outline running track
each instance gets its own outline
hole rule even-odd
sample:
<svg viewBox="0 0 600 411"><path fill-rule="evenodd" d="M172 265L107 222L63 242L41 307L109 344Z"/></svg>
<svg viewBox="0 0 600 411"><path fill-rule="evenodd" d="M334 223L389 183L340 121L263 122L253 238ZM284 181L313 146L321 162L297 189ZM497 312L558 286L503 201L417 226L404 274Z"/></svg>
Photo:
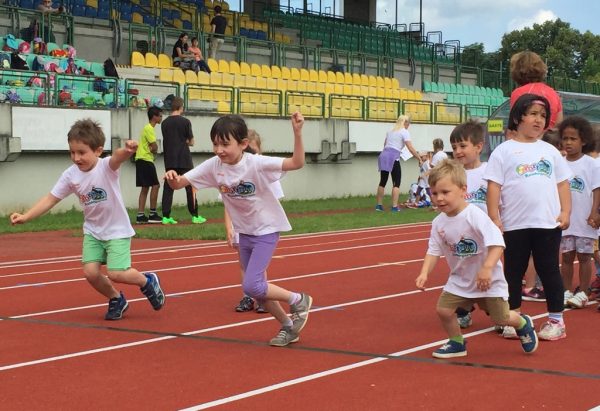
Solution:
<svg viewBox="0 0 600 411"><path fill-rule="evenodd" d="M523 355L518 341L503 340L494 333L486 316L476 310L473 325L467 332L469 356L454 360L433 360L430 352L446 340L435 313L435 304L448 271L442 260L431 275L428 291L417 291L413 286L428 242L429 223L283 237L268 272L270 280L288 289L309 292L314 298L314 307L300 341L286 348L273 348L266 343L280 328L268 315L233 312L241 295L237 257L223 242L159 241L133 240L133 265L140 270L158 272L168 298L163 310L155 313L136 287L122 287L131 305L122 322L104 322L106 302L83 280L79 261L80 239L54 233L2 236L3 251L0 263L0 410L64 409L191 410L209 409L364 410L417 409L473 410L542 409L587 410L599 405L600 372L597 363L600 315L592 308L566 312L568 339L556 342L542 342L534 355ZM533 316L538 327L544 320L545 303L524 303L524 311Z"/></svg>

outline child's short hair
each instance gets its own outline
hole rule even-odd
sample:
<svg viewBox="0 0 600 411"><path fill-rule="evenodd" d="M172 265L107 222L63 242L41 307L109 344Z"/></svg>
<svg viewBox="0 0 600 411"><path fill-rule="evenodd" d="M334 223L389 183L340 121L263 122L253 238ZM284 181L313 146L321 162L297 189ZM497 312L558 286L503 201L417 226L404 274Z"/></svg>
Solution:
<svg viewBox="0 0 600 411"><path fill-rule="evenodd" d="M105 143L105 136L99 123L91 119L83 119L75 122L71 127L68 133L68 142L80 142L90 147L90 149L94 151L100 147L103 147Z"/></svg>
<svg viewBox="0 0 600 411"><path fill-rule="evenodd" d="M477 121L473 120L469 120L456 126L453 130L450 136L450 143L458 143L464 141L470 141L474 145L481 143L483 143L484 139L485 130L483 125Z"/></svg>
<svg viewBox="0 0 600 411"><path fill-rule="evenodd" d="M243 118L238 115L225 115L215 121L211 129L210 136L213 143L217 140L229 141L232 136L238 143L242 143L243 140L248 138L248 128Z"/></svg>
<svg viewBox="0 0 600 411"><path fill-rule="evenodd" d="M455 160L449 159L445 159L436 165L431 171L429 175L428 182L431 187L435 186L443 177L450 177L451 182L459 187L465 187L467 183L466 173L462 164Z"/></svg>
<svg viewBox="0 0 600 411"><path fill-rule="evenodd" d="M176 96L172 99L171 106L171 110L173 111L177 111L184 107L184 102L183 98L179 97L180 96Z"/></svg>
<svg viewBox="0 0 600 411"><path fill-rule="evenodd" d="M162 116L162 110L159 108L155 106L151 106L148 110L147 114L148 116L148 120L150 121L156 116Z"/></svg>
<svg viewBox="0 0 600 411"><path fill-rule="evenodd" d="M542 96L534 94L523 94L516 101L510 111L508 122L508 130L516 131L518 126L522 121L523 116L525 116L530 106L534 104L541 104L545 106L546 114L545 124L544 129L547 129L550 123L550 105L547 99Z"/></svg>
<svg viewBox="0 0 600 411"><path fill-rule="evenodd" d="M561 140L560 133L555 129L549 129L544 132L544 133L542 137L542 140L552 145L559 150L561 149Z"/></svg>
<svg viewBox="0 0 600 411"><path fill-rule="evenodd" d="M214 7L214 11L217 15L218 14L222 12L222 7L217 5L217 6Z"/></svg>
<svg viewBox="0 0 600 411"><path fill-rule="evenodd" d="M194 41L198 41L198 38L197 37L193 37L191 40L192 44Z"/></svg>
<svg viewBox="0 0 600 411"><path fill-rule="evenodd" d="M547 66L537 53L529 51L524 51L515 54L511 58L510 63L511 77L519 86L530 83L537 82L542 82L546 78L547 70Z"/></svg>
<svg viewBox="0 0 600 411"><path fill-rule="evenodd" d="M443 150L444 146L443 140L439 138L437 138L432 141L433 145L434 151L438 151Z"/></svg>
<svg viewBox="0 0 600 411"><path fill-rule="evenodd" d="M248 133L247 137L249 141L255 141L258 148L259 152L262 151L261 144L262 143L260 135L253 129L248 129Z"/></svg>
<svg viewBox="0 0 600 411"><path fill-rule="evenodd" d="M565 129L569 127L574 128L578 133L583 143L582 147L582 151L585 155L595 150L596 143L595 140L594 131L589 121L581 116L570 116L563 119L563 120L559 125L559 133L561 140Z"/></svg>

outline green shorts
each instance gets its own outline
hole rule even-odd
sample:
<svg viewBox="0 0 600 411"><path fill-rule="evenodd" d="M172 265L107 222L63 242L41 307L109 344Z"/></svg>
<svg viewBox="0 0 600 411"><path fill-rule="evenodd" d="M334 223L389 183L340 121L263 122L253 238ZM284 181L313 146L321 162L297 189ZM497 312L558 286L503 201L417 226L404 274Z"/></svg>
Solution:
<svg viewBox="0 0 600 411"><path fill-rule="evenodd" d="M106 264L109 271L125 271L131 267L131 255L130 250L131 242L131 238L114 239L105 241L99 240L88 234L86 234L83 241L82 262L84 264L94 262L98 262L102 264Z"/></svg>
<svg viewBox="0 0 600 411"><path fill-rule="evenodd" d="M510 313L508 301L501 297L471 298L467 298L459 296L443 291L438 300L437 307L454 310L459 307L468 310L476 303L483 310L489 314L492 320L496 323L504 323L509 319Z"/></svg>

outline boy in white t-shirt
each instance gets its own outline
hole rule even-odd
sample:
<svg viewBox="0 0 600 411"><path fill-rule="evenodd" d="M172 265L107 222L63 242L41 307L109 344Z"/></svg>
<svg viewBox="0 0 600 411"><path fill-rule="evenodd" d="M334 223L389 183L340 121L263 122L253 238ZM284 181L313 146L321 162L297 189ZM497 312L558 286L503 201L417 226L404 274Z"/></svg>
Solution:
<svg viewBox="0 0 600 411"><path fill-rule="evenodd" d="M132 227L123 202L119 182L119 167L137 151L137 141L127 140L124 148L117 148L111 156L100 159L105 141L105 137L99 124L89 119L76 121L68 133L68 141L71 159L74 164L65 171L49 194L39 200L33 207L23 214L13 213L10 218L12 224L23 224L45 213L70 194L77 195L84 212L82 264L86 280L100 293L109 299L108 311L105 316L105 320L120 320L129 306L123 294L115 289L112 282L139 286L142 292L148 299L155 310L160 310L165 303L165 296L161 288L158 276L152 272L142 274L131 266L131 257L130 250L131 238L135 233ZM107 264L107 277L101 273L101 264Z"/></svg>
<svg viewBox="0 0 600 411"><path fill-rule="evenodd" d="M442 139L438 138L437 138L432 141L433 147L433 154L431 159L430 164L432 168L434 167L440 162L448 158L447 154L444 151L444 144Z"/></svg>
<svg viewBox="0 0 600 411"><path fill-rule="evenodd" d="M261 303L281 324L280 332L269 342L273 346L284 346L298 341L300 332L306 325L313 298L305 293L291 292L267 281L265 272L272 258L281 232L291 230L291 226L272 186L273 182L278 181L285 171L297 170L303 167L305 162L305 154L302 139L303 115L295 112L292 116L292 125L294 133L294 150L291 158L280 158L251 154L244 152L248 145L248 129L244 120L238 115L226 115L216 120L210 132L215 156L181 176L174 171L167 171L164 178L173 189L179 189L190 185L197 189L204 188L217 188L222 195L223 202L231 219L234 231L239 234L239 253L241 266L244 273L242 287L245 294ZM291 315L291 319L282 308L280 302L289 303Z"/></svg>
<svg viewBox="0 0 600 411"><path fill-rule="evenodd" d="M530 317L508 309L508 286L504 277L500 260L504 246L504 242L500 231L485 213L464 199L467 192L466 174L462 165L455 160L444 160L431 171L429 178L433 199L441 213L433 220L428 249L420 274L416 279L417 288L424 290L429 275L440 257L444 255L450 268L450 275L437 304L437 313L450 340L431 354L437 358L449 358L467 355L466 344L455 317L455 310L459 307L469 309L475 302L488 313L496 325L508 325L516 328L524 353L532 353L537 349L538 341L533 323Z"/></svg>
<svg viewBox="0 0 600 411"><path fill-rule="evenodd" d="M591 282L593 263L594 242L597 238L596 218L597 212L593 210L593 191L600 191L600 168L595 160L587 154L594 149L594 133L590 123L585 118L577 116L571 116L566 118L560 123L559 130L563 149L566 153L566 159L573 175L569 182L572 201L571 224L562 234L561 247L562 259L561 272L565 289L564 305L574 308L584 308L588 301L588 292ZM573 290L573 273L575 256L579 263L579 290Z"/></svg>
<svg viewBox="0 0 600 411"><path fill-rule="evenodd" d="M525 94L517 99L509 114L508 127L514 134L513 138L502 143L491 153L484 176L488 183L487 200L488 214L495 224L503 230L506 247L504 253L505 276L509 286L509 303L512 310L520 311L522 299L522 281L531 255L545 292L549 319L540 329L539 338L545 340L557 340L566 337L566 329L563 318L564 304L564 289L559 267L559 250L562 230L568 228L571 209L571 198L569 188L569 179L572 174L565 160L557 149L539 138L548 125L550 109L548 101L543 97L531 94Z"/></svg>

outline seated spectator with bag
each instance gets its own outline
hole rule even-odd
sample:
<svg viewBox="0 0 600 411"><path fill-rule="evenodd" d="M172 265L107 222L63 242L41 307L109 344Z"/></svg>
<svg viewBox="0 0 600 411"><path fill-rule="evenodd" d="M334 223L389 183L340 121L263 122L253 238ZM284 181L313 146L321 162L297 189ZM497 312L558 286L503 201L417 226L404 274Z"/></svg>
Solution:
<svg viewBox="0 0 600 411"><path fill-rule="evenodd" d="M173 60L173 65L182 69L183 70L192 70L197 71L197 66L194 54L188 51L188 36L186 32L182 32L179 37L173 48L172 56Z"/></svg>

